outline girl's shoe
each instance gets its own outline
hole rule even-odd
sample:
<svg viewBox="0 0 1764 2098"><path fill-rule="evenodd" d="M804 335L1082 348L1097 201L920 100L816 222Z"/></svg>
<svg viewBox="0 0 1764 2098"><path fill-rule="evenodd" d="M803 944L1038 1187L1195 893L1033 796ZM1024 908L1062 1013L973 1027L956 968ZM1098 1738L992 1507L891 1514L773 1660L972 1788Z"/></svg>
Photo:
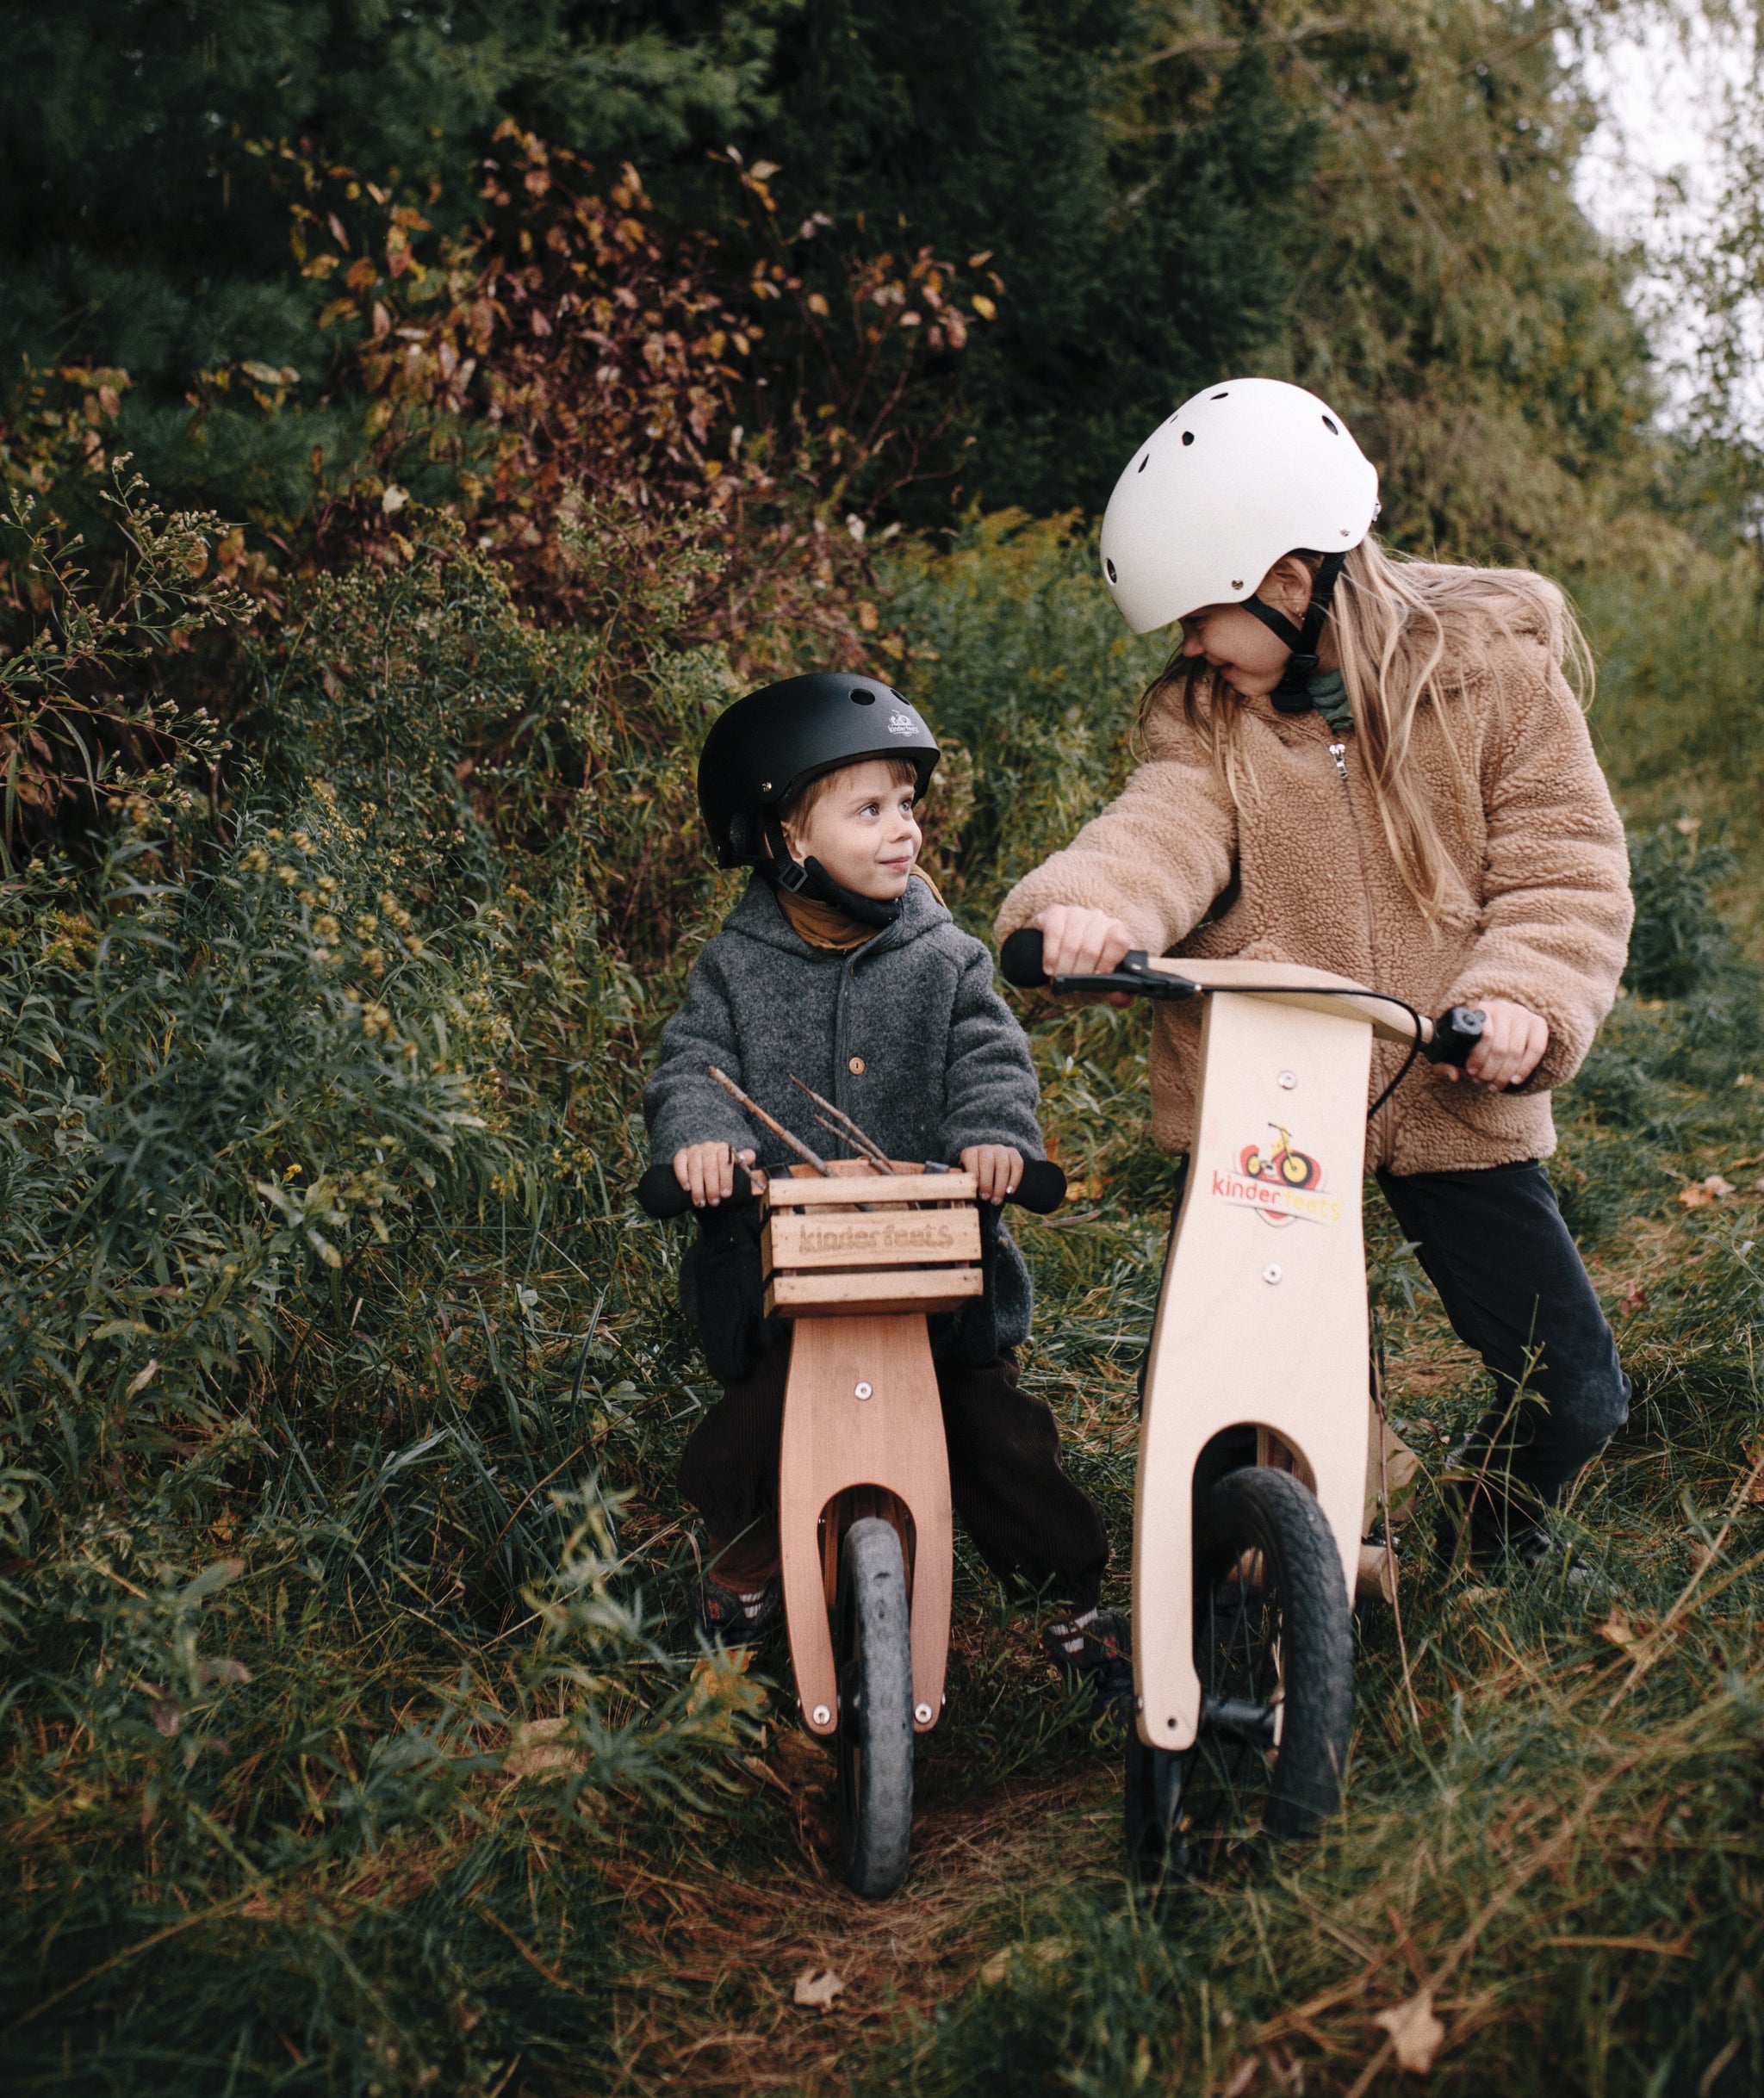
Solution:
<svg viewBox="0 0 1764 2098"><path fill-rule="evenodd" d="M1127 1720L1134 1706L1129 1619L1125 1613L1093 1609L1067 1621L1056 1621L1045 1628L1041 1636L1043 1648L1063 1670L1069 1683L1089 1682L1097 1705Z"/></svg>
<svg viewBox="0 0 1764 2098"><path fill-rule="evenodd" d="M781 1586L776 1577L768 1577L756 1589L742 1591L726 1586L708 1574L701 1576L697 1620L707 1640L730 1647L756 1646L763 1642L781 1619Z"/></svg>

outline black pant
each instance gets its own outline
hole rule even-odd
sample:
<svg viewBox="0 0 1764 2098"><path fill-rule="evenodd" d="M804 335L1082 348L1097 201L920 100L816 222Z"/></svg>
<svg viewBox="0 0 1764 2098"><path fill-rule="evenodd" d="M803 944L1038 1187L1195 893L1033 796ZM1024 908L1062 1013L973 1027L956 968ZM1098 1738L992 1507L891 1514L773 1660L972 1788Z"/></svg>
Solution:
<svg viewBox="0 0 1764 2098"><path fill-rule="evenodd" d="M1615 1342L1541 1163L1532 1160L1489 1169L1402 1176L1380 1171L1379 1188L1438 1294L1456 1334L1479 1354L1495 1382L1496 1399L1455 1460L1455 1471L1473 1475L1454 1490L1459 1522L1468 1512L1472 1559L1485 1564L1530 1530L1626 1421L1630 1389ZM1176 1201L1179 1205L1188 1169L1184 1160L1177 1170Z"/></svg>
<svg viewBox="0 0 1764 2098"><path fill-rule="evenodd" d="M1007 1586L1050 1586L1079 1612L1096 1604L1109 1556L1108 1537L1094 1502L1062 1471L1059 1430L1048 1405L1019 1389L1014 1356L1008 1351L978 1368L951 1360L936 1363L954 1507L984 1561ZM702 1514L720 1555L721 1578L740 1586L776 1570L779 1455L790 1349L783 1345L762 1353L745 1378L730 1385L687 1439L678 1478L681 1493Z"/></svg>

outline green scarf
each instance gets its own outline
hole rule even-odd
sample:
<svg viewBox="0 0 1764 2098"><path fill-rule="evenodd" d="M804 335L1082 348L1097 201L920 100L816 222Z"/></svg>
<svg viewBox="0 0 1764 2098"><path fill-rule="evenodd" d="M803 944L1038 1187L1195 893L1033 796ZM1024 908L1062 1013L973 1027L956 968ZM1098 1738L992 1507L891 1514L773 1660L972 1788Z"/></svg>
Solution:
<svg viewBox="0 0 1764 2098"><path fill-rule="evenodd" d="M1339 670L1320 673L1307 680L1312 702L1337 738L1345 738L1353 729L1353 719L1342 675Z"/></svg>

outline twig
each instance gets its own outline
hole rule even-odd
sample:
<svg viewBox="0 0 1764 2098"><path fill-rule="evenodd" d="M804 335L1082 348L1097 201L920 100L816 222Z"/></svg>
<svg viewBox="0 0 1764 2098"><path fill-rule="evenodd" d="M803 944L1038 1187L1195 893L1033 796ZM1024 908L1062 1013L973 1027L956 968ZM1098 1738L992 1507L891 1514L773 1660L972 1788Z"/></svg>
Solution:
<svg viewBox="0 0 1764 2098"><path fill-rule="evenodd" d="M261 1884L159 1930L109 1958L67 1984L37 2001L0 2034L7 2038L65 1999L170 1939L190 1928L214 1920L239 1908L261 1890Z"/></svg>
<svg viewBox="0 0 1764 2098"><path fill-rule="evenodd" d="M1748 1474L1736 1490L1717 1535L1699 1561L1671 1610L1647 1641L1644 1651L1637 1654L1630 1673L1607 1704L1604 1716L1607 1719L1625 1695L1650 1670L1664 1649L1668 1635L1686 1611L1710 1567L1719 1555L1740 1510L1747 1505L1764 1469L1764 1448Z"/></svg>
<svg viewBox="0 0 1764 2098"><path fill-rule="evenodd" d="M1589 1789L1576 1809L1550 1840L1539 1847L1478 1913L1415 1993L1431 2001L1451 1978L1476 1946L1488 1927L1512 1902L1540 1871L1550 1865L1581 1831L1597 1803L1612 1785L1641 1761L1656 1744L1651 1741L1639 1744L1613 1765ZM1345 2098L1364 2098L1394 2050L1394 2039L1388 2037L1347 2093Z"/></svg>
<svg viewBox="0 0 1764 2098"><path fill-rule="evenodd" d="M833 1133L843 1135L873 1164L891 1174L895 1170L894 1164L882 1149L845 1113L817 1093L792 1072L790 1076L792 1083L802 1089L823 1113L816 1118Z"/></svg>
<svg viewBox="0 0 1764 2098"><path fill-rule="evenodd" d="M835 1177L828 1164L762 1108L717 1066L707 1065L708 1074L749 1114L823 1176Z"/></svg>

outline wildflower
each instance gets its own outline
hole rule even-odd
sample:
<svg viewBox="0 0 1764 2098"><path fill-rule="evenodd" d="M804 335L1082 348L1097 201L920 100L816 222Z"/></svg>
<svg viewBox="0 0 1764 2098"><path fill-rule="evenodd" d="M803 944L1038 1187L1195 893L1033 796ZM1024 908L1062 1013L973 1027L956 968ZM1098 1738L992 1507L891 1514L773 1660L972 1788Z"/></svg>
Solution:
<svg viewBox="0 0 1764 2098"><path fill-rule="evenodd" d="M275 870L277 879L291 887L299 878L298 872L293 866L286 865L278 865Z"/></svg>
<svg viewBox="0 0 1764 2098"><path fill-rule="evenodd" d="M243 870L252 874L260 874L267 871L269 864L268 854L262 845L256 845L250 848L242 857L240 864Z"/></svg>
<svg viewBox="0 0 1764 2098"><path fill-rule="evenodd" d="M315 936L321 941L334 941L339 937L340 928L339 922L334 916L326 912L319 915L314 921L313 928Z"/></svg>
<svg viewBox="0 0 1764 2098"><path fill-rule="evenodd" d="M362 914L355 922L354 930L357 938L364 940L370 940L377 929L378 921L376 916L372 914Z"/></svg>
<svg viewBox="0 0 1764 2098"><path fill-rule="evenodd" d="M369 947L363 950L359 958L362 965L376 977L382 973L385 965L385 957L383 950L377 947Z"/></svg>

